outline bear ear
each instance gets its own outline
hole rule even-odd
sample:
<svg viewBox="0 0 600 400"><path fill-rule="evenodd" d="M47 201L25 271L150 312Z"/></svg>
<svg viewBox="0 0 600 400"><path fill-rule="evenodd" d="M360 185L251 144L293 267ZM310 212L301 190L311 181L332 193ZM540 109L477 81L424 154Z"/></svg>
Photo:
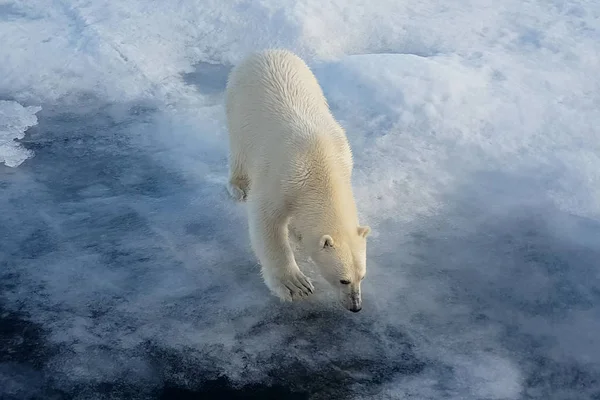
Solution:
<svg viewBox="0 0 600 400"><path fill-rule="evenodd" d="M358 229L358 233L361 237L366 238L369 234L371 230L372 229L368 226L359 226Z"/></svg>
<svg viewBox="0 0 600 400"><path fill-rule="evenodd" d="M332 248L334 244L333 242L333 238L329 235L323 235L320 240L319 244L321 248Z"/></svg>

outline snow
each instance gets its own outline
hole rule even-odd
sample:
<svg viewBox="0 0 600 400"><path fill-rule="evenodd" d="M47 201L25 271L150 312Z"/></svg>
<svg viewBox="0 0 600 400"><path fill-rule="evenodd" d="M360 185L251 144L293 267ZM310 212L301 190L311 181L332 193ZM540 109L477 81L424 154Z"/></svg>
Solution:
<svg viewBox="0 0 600 400"><path fill-rule="evenodd" d="M0 163L4 163L7 167L17 167L28 158L31 157L33 152L19 145L15 139L23 139L25 130L37 124L37 119L35 115L42 108L33 106L25 107L16 102L0 100Z"/></svg>
<svg viewBox="0 0 600 400"><path fill-rule="evenodd" d="M600 6L587 1L376 1L148 1L8 0L0 6L0 130L0 398L166 398L190 396L231 398L243 392L258 397L299 398L484 399L595 399L600 393L600 235ZM368 274L363 287L363 312L354 315L338 306L323 280L306 265L318 288L313 300L285 305L267 293L249 246L244 206L232 202L226 194L227 144L222 95L229 69L251 51L273 46L289 48L305 58L321 83L333 111L345 128L355 154L354 185L362 219L374 229L368 245Z"/></svg>

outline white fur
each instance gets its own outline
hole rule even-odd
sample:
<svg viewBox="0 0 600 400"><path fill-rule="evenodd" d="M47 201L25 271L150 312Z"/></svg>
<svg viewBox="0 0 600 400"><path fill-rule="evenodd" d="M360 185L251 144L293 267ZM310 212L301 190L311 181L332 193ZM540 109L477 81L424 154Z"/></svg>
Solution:
<svg viewBox="0 0 600 400"><path fill-rule="evenodd" d="M226 98L227 121L230 141L230 163L229 192L237 201L247 201L250 236L253 249L261 264L265 283L274 294L285 300L295 300L309 295L314 289L312 283L298 268L288 237L288 226L292 237L301 242L325 279L340 292L343 304L353 312L361 309L360 283L366 271L366 237L371 229L359 225L351 183L351 176L353 164L351 150L344 131L332 115L318 82L306 64L297 56L287 50L266 50L249 56L231 72L228 80ZM348 280L351 284L341 284L339 280Z"/></svg>

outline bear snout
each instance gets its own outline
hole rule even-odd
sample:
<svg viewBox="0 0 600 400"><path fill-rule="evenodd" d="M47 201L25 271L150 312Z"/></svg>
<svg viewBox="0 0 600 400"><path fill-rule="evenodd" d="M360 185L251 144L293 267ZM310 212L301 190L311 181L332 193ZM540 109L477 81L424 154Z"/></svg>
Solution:
<svg viewBox="0 0 600 400"><path fill-rule="evenodd" d="M345 305L347 309L353 312L357 312L361 311L362 307L362 303L360 295L355 293L352 293L347 299L347 300Z"/></svg>

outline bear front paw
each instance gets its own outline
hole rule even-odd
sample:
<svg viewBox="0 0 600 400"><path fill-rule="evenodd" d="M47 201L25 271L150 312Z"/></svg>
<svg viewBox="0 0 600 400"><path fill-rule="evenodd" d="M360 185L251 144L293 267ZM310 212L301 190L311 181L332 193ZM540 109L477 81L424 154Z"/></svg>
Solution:
<svg viewBox="0 0 600 400"><path fill-rule="evenodd" d="M279 298L285 301L295 301L300 300L309 296L313 293L314 287L309 279L297 268L295 270L287 271L283 274L274 276L269 276L269 274L264 274L265 281L270 290Z"/></svg>

